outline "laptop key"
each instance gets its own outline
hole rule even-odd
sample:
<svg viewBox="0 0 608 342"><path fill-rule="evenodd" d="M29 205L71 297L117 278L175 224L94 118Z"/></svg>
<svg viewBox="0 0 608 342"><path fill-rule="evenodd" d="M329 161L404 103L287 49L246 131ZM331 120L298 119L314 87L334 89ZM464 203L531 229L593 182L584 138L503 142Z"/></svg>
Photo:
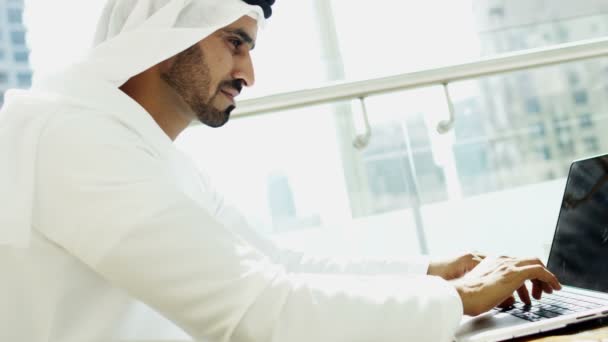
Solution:
<svg viewBox="0 0 608 342"><path fill-rule="evenodd" d="M533 322L535 322L542 319L542 317L532 313L528 312L523 312L521 313L513 313L512 315L516 317L520 318Z"/></svg>
<svg viewBox="0 0 608 342"><path fill-rule="evenodd" d="M547 318L551 318L561 316L559 315L561 314L546 310L543 310L536 313L536 314L542 317Z"/></svg>
<svg viewBox="0 0 608 342"><path fill-rule="evenodd" d="M574 313L574 311L569 309L557 307L551 309L547 309L549 310L556 313L564 315L567 314Z"/></svg>

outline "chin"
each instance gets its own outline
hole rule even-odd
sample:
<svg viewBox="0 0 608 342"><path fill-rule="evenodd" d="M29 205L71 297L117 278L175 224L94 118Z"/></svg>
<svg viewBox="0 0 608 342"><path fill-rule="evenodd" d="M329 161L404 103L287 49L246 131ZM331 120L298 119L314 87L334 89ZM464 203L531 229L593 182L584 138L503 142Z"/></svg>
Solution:
<svg viewBox="0 0 608 342"><path fill-rule="evenodd" d="M219 128L223 126L229 121L229 117L226 117L224 120L220 121L210 121L212 122L200 121L209 127L214 128Z"/></svg>
<svg viewBox="0 0 608 342"><path fill-rule="evenodd" d="M223 126L229 121L230 117L230 110L226 110L224 111L215 111L212 113L205 113L205 115L199 115L198 118L200 122L210 127L214 128L218 128Z"/></svg>
<svg viewBox="0 0 608 342"><path fill-rule="evenodd" d="M211 120L207 118L200 118L199 116L199 122L200 122L205 125L212 128L218 128L223 126L229 121L229 117L227 116L224 118L215 118Z"/></svg>

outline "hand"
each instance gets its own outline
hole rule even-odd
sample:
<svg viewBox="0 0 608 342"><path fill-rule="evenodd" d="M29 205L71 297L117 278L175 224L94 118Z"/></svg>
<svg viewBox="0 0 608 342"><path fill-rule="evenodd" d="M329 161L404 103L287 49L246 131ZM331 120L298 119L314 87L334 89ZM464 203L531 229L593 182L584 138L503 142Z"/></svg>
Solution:
<svg viewBox="0 0 608 342"><path fill-rule="evenodd" d="M486 258L463 277L452 281L462 300L465 314L475 316L487 311L502 303L514 303L513 293L517 291L519 298L526 304L531 304L530 296L525 284L526 279L533 283L532 294L534 298L540 299L543 291L547 293L561 289L561 285L555 276L549 272L539 259L528 259L504 257L498 258Z"/></svg>
<svg viewBox="0 0 608 342"><path fill-rule="evenodd" d="M464 255L449 259L431 262L428 269L427 274L430 275L439 276L446 280L452 280L463 276L477 266L485 257L484 255L470 253Z"/></svg>

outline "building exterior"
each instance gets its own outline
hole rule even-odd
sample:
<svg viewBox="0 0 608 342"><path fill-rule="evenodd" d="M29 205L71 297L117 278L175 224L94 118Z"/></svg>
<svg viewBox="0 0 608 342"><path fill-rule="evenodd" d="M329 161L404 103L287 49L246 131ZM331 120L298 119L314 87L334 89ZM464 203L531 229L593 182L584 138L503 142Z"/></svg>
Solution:
<svg viewBox="0 0 608 342"><path fill-rule="evenodd" d="M455 129L457 138L455 152L464 193L471 194L542 181L565 176L572 160L608 151L608 140L605 136L607 107L608 71L608 59L604 58L547 67L486 78L479 81L480 96L456 104L457 118ZM474 2L474 6L482 54L486 56L604 36L608 33L608 2L593 0L576 1L560 0L479 0Z"/></svg>
<svg viewBox="0 0 608 342"><path fill-rule="evenodd" d="M8 88L26 88L31 85L32 73L29 64L29 51L26 44L25 33L25 28L23 24L23 0L2 0L0 3L0 105L4 100L4 94Z"/></svg>

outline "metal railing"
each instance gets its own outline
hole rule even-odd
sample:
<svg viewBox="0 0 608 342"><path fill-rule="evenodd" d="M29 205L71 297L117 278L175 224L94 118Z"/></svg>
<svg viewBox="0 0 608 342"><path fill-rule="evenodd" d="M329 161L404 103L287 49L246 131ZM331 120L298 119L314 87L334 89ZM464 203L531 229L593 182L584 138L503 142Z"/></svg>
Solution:
<svg viewBox="0 0 608 342"><path fill-rule="evenodd" d="M522 52L511 53L467 63L374 79L360 81L340 83L322 87L272 95L246 100L239 102L238 107L233 114L234 118L266 114L274 112L352 99L365 98L370 96L402 90L437 85L447 84L457 81L468 80L515 71L605 56L608 56L608 37L557 45L551 47L527 50Z"/></svg>
<svg viewBox="0 0 608 342"><path fill-rule="evenodd" d="M458 81L469 80L521 70L608 56L608 38L600 38L511 53L467 63L415 72L355 82L345 82L321 87L261 97L240 102L232 117L239 118L268 114L281 111L347 100L359 99L362 104L365 120L367 120L364 100L371 96L404 90L429 86L443 86L450 114L449 120L441 121L436 129L440 133L445 133L451 128L454 122L453 106L448 89L449 84ZM412 187L412 208L420 250L424 254L429 253L420 205L420 197L415 176L415 169L405 174ZM410 165L414 166L411 147L407 147ZM371 138L371 131L368 126L363 137Z"/></svg>

